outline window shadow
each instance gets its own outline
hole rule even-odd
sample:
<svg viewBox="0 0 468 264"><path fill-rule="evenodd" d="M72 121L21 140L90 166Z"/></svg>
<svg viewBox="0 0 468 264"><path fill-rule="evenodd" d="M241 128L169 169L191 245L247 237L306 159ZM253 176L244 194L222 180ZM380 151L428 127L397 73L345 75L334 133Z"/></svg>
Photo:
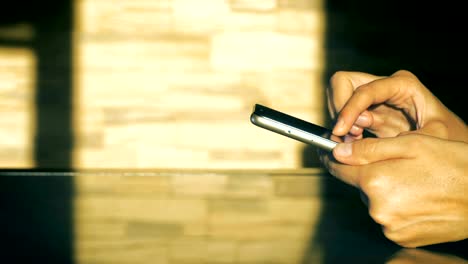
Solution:
<svg viewBox="0 0 468 264"><path fill-rule="evenodd" d="M73 263L73 209L72 205L73 189L72 178L59 173L47 177L45 172L56 171L70 171L72 167L71 151L73 147L72 106L72 59L73 1L48 0L44 1L24 1L18 0L0 4L0 26L5 27L22 23L30 24L34 32L32 40L0 38L0 47L25 47L31 49L36 56L35 119L34 155L34 168L18 169L1 168L0 173L0 200L2 211L0 219L0 230L2 245L2 260L13 260L18 263Z"/></svg>

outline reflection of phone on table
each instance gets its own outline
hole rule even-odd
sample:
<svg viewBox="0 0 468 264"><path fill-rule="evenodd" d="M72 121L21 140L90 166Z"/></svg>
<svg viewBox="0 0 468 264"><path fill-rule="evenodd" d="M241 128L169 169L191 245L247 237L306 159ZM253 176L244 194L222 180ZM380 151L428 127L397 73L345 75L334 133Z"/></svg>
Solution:
<svg viewBox="0 0 468 264"><path fill-rule="evenodd" d="M327 138L331 134L331 130L325 128L305 121L267 107L259 104L256 104L250 118L252 123L258 126L305 143L313 145L321 148L330 151L336 146L337 142L331 140Z"/></svg>

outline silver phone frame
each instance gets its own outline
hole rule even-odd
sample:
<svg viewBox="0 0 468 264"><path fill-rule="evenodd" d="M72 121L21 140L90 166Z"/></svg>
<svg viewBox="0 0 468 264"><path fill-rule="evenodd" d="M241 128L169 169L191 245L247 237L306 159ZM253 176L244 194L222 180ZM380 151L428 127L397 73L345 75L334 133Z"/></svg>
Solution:
<svg viewBox="0 0 468 264"><path fill-rule="evenodd" d="M316 146L327 151L332 151L333 149L338 143L319 135L311 133L310 131L306 131L282 122L266 117L253 113L252 112L250 119L253 124L263 128L271 131L302 142L308 144Z"/></svg>

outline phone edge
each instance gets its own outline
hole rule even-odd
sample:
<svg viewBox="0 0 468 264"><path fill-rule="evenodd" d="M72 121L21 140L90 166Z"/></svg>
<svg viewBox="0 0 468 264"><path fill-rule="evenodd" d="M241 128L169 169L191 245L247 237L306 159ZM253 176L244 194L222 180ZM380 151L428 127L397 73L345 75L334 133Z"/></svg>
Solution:
<svg viewBox="0 0 468 264"><path fill-rule="evenodd" d="M257 114L255 111L251 114L250 119L253 124L257 126L282 135L299 141L308 144L313 145L320 148L331 152L338 143L329 139L323 137L295 127L289 125L267 117ZM306 134L312 138L311 140L300 135L302 134ZM269 121L270 122L262 122L262 119ZM276 126L270 124L277 124Z"/></svg>

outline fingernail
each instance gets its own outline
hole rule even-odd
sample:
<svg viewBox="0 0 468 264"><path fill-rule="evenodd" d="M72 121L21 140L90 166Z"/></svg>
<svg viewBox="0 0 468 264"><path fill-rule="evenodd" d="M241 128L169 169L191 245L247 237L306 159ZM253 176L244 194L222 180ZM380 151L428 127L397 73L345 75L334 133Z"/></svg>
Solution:
<svg viewBox="0 0 468 264"><path fill-rule="evenodd" d="M356 138L350 135L346 135L343 137L343 141L346 143L352 142L356 140Z"/></svg>
<svg viewBox="0 0 468 264"><path fill-rule="evenodd" d="M353 125L350 130L350 132L352 132L354 134L358 134L362 132L360 127L356 126L358 125Z"/></svg>
<svg viewBox="0 0 468 264"><path fill-rule="evenodd" d="M361 115L363 114L359 115L357 120L356 120L355 124L359 126L368 126L369 122L370 121L368 116L366 115Z"/></svg>
<svg viewBox="0 0 468 264"><path fill-rule="evenodd" d="M339 136L339 132L343 129L342 128L344 125L344 119L343 121L340 117L340 119L338 119L336 124L333 130L334 135L335 134L338 134Z"/></svg>
<svg viewBox="0 0 468 264"><path fill-rule="evenodd" d="M334 149L334 153L339 156L345 157L353 155L352 154L352 144L350 143L339 143Z"/></svg>

